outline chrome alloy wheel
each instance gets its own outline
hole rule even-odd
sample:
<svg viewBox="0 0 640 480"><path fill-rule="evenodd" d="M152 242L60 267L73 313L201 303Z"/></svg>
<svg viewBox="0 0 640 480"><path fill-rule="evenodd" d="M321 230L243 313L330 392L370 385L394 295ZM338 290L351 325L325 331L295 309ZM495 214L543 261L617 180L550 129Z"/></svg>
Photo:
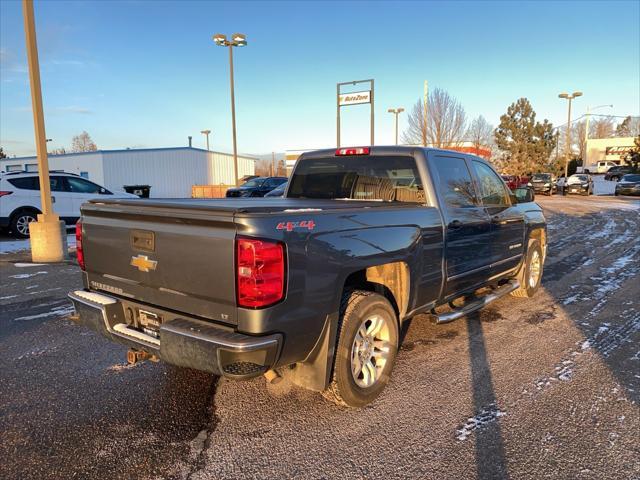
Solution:
<svg viewBox="0 0 640 480"><path fill-rule="evenodd" d="M370 387L378 381L384 369L392 347L390 330L387 319L380 315L372 315L364 320L356 333L351 350L351 369L353 378L355 382L359 387L366 388Z"/></svg>
<svg viewBox="0 0 640 480"><path fill-rule="evenodd" d="M29 214L25 214L18 217L16 221L16 229L21 235L25 236L29 236L29 224L37 219L33 215Z"/></svg>
<svg viewBox="0 0 640 480"><path fill-rule="evenodd" d="M540 280L541 270L542 266L540 254L537 250L534 250L532 254L530 263L529 268L529 276L528 280L530 288L535 288Z"/></svg>

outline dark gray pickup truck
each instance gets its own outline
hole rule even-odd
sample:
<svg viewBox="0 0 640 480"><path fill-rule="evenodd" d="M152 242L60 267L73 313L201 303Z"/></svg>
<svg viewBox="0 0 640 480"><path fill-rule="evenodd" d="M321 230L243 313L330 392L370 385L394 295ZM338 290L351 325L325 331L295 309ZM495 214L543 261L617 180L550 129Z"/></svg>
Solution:
<svg viewBox="0 0 640 480"><path fill-rule="evenodd" d="M457 319L508 293L529 298L539 288L546 251L546 223L542 212L527 190L512 193L488 163L477 157L445 150L405 147L363 147L305 153L300 157L283 198L251 198L203 200L98 200L85 204L77 227L78 259L83 271L84 289L70 293L77 321L130 348L128 360L156 359L241 380L264 374L272 382L285 372L297 384L320 392L340 404L361 407L377 397L388 382L399 345L399 332L403 322L420 313L428 313L439 324Z"/></svg>

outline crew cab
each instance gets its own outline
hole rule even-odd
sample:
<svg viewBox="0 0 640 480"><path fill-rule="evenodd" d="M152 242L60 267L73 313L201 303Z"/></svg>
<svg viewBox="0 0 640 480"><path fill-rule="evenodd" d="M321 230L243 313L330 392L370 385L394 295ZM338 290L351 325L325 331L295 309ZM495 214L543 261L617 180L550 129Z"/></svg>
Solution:
<svg viewBox="0 0 640 480"><path fill-rule="evenodd" d="M540 285L546 252L546 223L541 208L531 200L531 190L519 189L513 194L488 162L478 157L448 150L407 147L359 147L306 152L298 159L283 198L148 200L94 200L84 205L76 233L84 289L69 293L77 313L73 319L130 348L128 358L132 362L149 357L235 379L246 379L263 374L274 382L284 370L295 384L320 392L337 403L359 408L374 400L388 383L399 346L402 324L418 314L426 314L438 324L454 321L509 293L521 297L533 297Z"/></svg>

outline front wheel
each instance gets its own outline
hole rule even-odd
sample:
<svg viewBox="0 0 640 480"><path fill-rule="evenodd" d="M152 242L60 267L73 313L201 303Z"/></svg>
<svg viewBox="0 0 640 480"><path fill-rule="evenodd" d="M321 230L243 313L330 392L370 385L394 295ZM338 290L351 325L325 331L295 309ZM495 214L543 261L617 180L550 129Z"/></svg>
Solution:
<svg viewBox="0 0 640 480"><path fill-rule="evenodd" d="M397 353L399 336L396 312L384 296L369 291L355 290L345 292L341 304L341 313L338 330L338 337L331 383L322 395L338 404L351 407L362 407L370 403L378 397L388 383Z"/></svg>
<svg viewBox="0 0 640 480"><path fill-rule="evenodd" d="M537 239L531 239L529 243L525 260L517 276L517 278L520 284L519 288L510 293L517 297L530 298L534 296L540 285L543 272L543 265L544 259L541 244Z"/></svg>

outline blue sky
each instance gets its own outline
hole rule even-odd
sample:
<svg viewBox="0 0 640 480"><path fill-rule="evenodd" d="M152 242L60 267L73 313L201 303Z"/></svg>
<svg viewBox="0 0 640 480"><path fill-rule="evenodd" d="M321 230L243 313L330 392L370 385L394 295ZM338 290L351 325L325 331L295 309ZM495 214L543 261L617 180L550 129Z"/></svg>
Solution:
<svg viewBox="0 0 640 480"><path fill-rule="evenodd" d="M235 50L236 95L239 151L258 154L300 148L335 146L335 83L373 77L376 82L376 144L393 143L393 116L385 111L390 107L410 108L422 94L423 80L448 91L462 103L470 118L482 114L495 125L510 103L523 96L528 96L540 118L548 118L556 125L566 122L566 102L556 98L560 91L582 90L585 95L573 103L576 115L584 113L587 105L615 104L601 113L640 115L640 1L549 2L269 2L35 1L47 135L55 146L69 146L73 135L87 129L100 148L184 146L187 135L194 135L194 146L205 145L200 129L212 129L212 149L231 151L228 53L211 42L212 33L246 33L249 46ZM25 51L21 1L1 0L0 5L0 143L9 154L26 155L35 152ZM343 108L343 144L368 144L368 106Z"/></svg>

